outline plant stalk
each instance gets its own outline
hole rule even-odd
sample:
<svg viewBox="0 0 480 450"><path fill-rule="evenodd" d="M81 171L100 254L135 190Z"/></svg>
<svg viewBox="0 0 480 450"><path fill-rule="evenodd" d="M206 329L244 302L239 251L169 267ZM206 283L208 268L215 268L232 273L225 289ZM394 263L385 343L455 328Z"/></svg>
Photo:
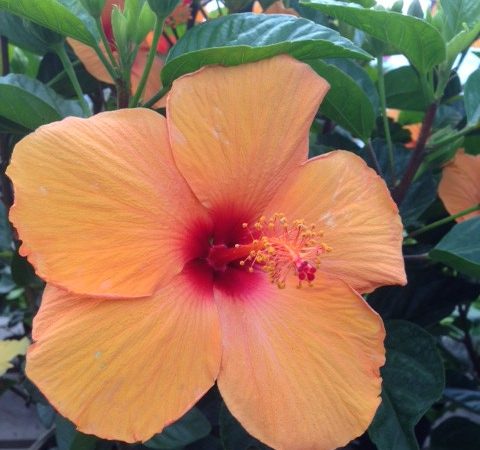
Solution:
<svg viewBox="0 0 480 450"><path fill-rule="evenodd" d="M426 111L422 124L420 133L417 144L409 161L407 168L399 185L394 188L392 195L397 204L400 205L404 199L413 180L424 158L426 151L426 144L430 135L438 105L438 102L433 102Z"/></svg>
<svg viewBox="0 0 480 450"><path fill-rule="evenodd" d="M146 83L152 67L154 60L156 56L158 43L163 29L164 19L157 16L156 18L152 43L147 56L147 60L141 77L139 84L135 93L131 99L129 105L131 107L136 107L138 104L145 88Z"/></svg>
<svg viewBox="0 0 480 450"><path fill-rule="evenodd" d="M62 42L60 45L56 46L54 50L60 59L67 75L71 82L76 94L85 117L91 116L91 112L89 107L85 99L80 85L71 61L66 52L64 43Z"/></svg>
<svg viewBox="0 0 480 450"><path fill-rule="evenodd" d="M432 223L410 233L408 237L414 237L418 235L436 228L442 225L446 224L455 220L458 218L466 215L476 211L480 211L480 204L475 206L468 208L458 213L439 220Z"/></svg>
<svg viewBox="0 0 480 450"><path fill-rule="evenodd" d="M387 115L385 87L384 77L383 60L383 55L377 57L378 86L378 88L381 108L382 118L387 146L389 166L389 170L391 175L391 182L392 186L396 186L396 182L395 163L394 158L393 145L391 137L389 124Z"/></svg>

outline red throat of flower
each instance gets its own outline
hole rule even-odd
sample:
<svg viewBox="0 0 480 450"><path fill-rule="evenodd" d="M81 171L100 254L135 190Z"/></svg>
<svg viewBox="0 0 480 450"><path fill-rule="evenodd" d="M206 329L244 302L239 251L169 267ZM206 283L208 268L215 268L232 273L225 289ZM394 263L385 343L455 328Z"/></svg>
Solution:
<svg viewBox="0 0 480 450"><path fill-rule="evenodd" d="M242 228L248 233L250 242L242 244L235 244L232 248L225 245L211 245L207 259L208 263L216 270L224 270L227 264L238 263L239 268L244 268L251 272L260 269L267 273L271 281L281 288L285 288L287 277L293 273L298 279L298 287L301 287L303 282L310 284L315 280L315 274L320 261L321 255L331 251L330 247L321 241L322 233L316 230L316 225L306 225L303 220L295 220L290 224L284 214L276 213L270 218L262 217L252 226L246 223L242 223Z"/></svg>

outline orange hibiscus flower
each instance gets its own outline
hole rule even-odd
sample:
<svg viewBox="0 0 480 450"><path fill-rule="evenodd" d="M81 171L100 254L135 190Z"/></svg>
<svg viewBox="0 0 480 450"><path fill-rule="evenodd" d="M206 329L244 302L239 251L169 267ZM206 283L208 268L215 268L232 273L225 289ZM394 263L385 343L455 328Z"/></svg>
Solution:
<svg viewBox="0 0 480 450"><path fill-rule="evenodd" d="M254 3L252 11L255 13L276 14L282 14L293 15L299 17L298 12L294 9L285 7L283 0L277 0L264 10L259 2L257 1Z"/></svg>
<svg viewBox="0 0 480 450"><path fill-rule="evenodd" d="M457 214L469 208L480 204L480 155L474 155L466 154L463 150L459 150L452 161L443 168L442 177L439 186L439 196L448 212L452 215ZM476 211L469 214L456 218L457 222L461 222L480 215L480 211Z"/></svg>
<svg viewBox="0 0 480 450"><path fill-rule="evenodd" d="M114 81L101 61L93 48L73 39L69 38L67 40L76 55L85 67L88 72L97 79L108 84L114 84ZM154 60L142 96L145 100L149 99L159 92L162 87L160 72L165 64L159 55ZM130 79L132 95L136 91L143 73L150 47L147 42L141 45L132 66ZM114 56L117 57L117 53L114 41L111 23L111 17L112 7L117 6L123 8L124 4L124 0L107 0L101 18L102 26ZM165 98L162 98L153 106L157 108L165 106Z"/></svg>
<svg viewBox="0 0 480 450"><path fill-rule="evenodd" d="M15 203L10 216L23 242L21 250L48 284L34 326L32 346L28 352L27 373L54 406L84 432L129 442L144 441L183 415L216 382L229 409L251 434L276 449L334 449L366 431L380 402L381 380L379 369L384 363L384 328L380 318L359 295L385 284L406 283L401 249L402 227L398 212L382 179L354 154L340 150L307 161L309 128L329 85L308 66L285 55L270 59L234 67L209 66L175 81L167 100L167 119L147 108L106 112L87 119L71 118L44 126L17 143L8 173L15 186Z"/></svg>

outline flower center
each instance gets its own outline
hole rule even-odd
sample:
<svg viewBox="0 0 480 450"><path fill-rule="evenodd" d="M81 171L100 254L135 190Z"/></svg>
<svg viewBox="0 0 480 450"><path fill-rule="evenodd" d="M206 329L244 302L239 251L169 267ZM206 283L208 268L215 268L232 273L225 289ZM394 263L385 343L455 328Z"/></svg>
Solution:
<svg viewBox="0 0 480 450"><path fill-rule="evenodd" d="M276 213L270 218L262 217L252 226L246 223L242 223L242 228L249 234L251 241L246 244L235 244L232 248L224 245L211 245L207 260L212 267L217 270L225 270L228 264L237 264L251 272L258 268L266 272L272 282L280 288L284 288L288 276L293 273L298 279L298 287L301 287L304 281L310 285L314 280L321 255L332 250L329 246L321 241L322 233L316 230L315 224L306 225L303 220L295 220L289 224L284 214Z"/></svg>

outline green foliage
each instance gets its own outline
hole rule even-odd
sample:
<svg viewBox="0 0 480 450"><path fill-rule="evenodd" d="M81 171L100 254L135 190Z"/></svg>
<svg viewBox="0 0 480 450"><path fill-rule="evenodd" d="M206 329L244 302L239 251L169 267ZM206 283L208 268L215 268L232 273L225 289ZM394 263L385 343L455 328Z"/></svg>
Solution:
<svg viewBox="0 0 480 450"><path fill-rule="evenodd" d="M386 103L389 108L393 108L405 110L424 111L428 105L428 99L425 98L419 79L414 69L410 66L404 66L390 71L385 74Z"/></svg>
<svg viewBox="0 0 480 450"><path fill-rule="evenodd" d="M362 139L367 140L370 135L374 127L375 115L372 104L363 89L348 75L334 65L330 64L321 60L309 61L310 66L330 83L330 89L321 107L322 113L351 132Z"/></svg>
<svg viewBox="0 0 480 450"><path fill-rule="evenodd" d="M477 450L480 439L480 425L477 423L469 419L460 417L453 417L443 422L432 431L430 450L449 450L456 448L463 450Z"/></svg>
<svg viewBox="0 0 480 450"><path fill-rule="evenodd" d="M58 450L95 450L95 446L97 441L96 437L90 435L86 435L77 431L74 424L59 415L55 419L56 437L58 448Z"/></svg>
<svg viewBox="0 0 480 450"><path fill-rule="evenodd" d="M162 432L145 443L146 447L153 449L172 450L184 447L205 437L211 432L211 424L198 408L193 408L188 412L184 416L174 423L165 428Z"/></svg>
<svg viewBox="0 0 480 450"><path fill-rule="evenodd" d="M170 52L167 58L165 67L162 71L162 78L164 85L168 86L177 78L186 73L192 72L205 65L211 64L236 65L268 58L279 54L286 53L298 59L307 61L311 59L333 57L352 57L366 60L370 58L368 54L332 30L304 19L298 19L282 15L271 15L264 17L253 14L243 14L226 16L193 28L188 34L184 36Z"/></svg>
<svg viewBox="0 0 480 450"><path fill-rule="evenodd" d="M96 45L98 40L93 21L86 11L74 0L0 0L0 9L15 14L39 24L64 36L68 36L76 39L88 45Z"/></svg>
<svg viewBox="0 0 480 450"><path fill-rule="evenodd" d="M220 434L224 450L269 450L270 448L251 436L230 413L224 404L220 412Z"/></svg>
<svg viewBox="0 0 480 450"><path fill-rule="evenodd" d="M415 17L407 16L394 12L362 8L355 4L346 4L329 0L314 0L302 2L303 5L311 7L347 23L361 30L384 43L395 48L400 53L404 54L420 72L427 72L445 59L445 44L441 36L436 29L426 22Z"/></svg>
<svg viewBox="0 0 480 450"><path fill-rule="evenodd" d="M419 447L413 431L414 426L434 402L441 396L444 385L444 372L443 365L434 340L431 336L419 327L408 322L402 321L392 321L386 323L387 337L385 343L387 351L387 361L381 371L383 379L382 402L369 429L369 435L379 450L418 450Z"/></svg>
<svg viewBox="0 0 480 450"><path fill-rule="evenodd" d="M52 90L39 81L30 78L23 75L14 74L10 74L0 78L0 95L3 99L0 103L0 116L5 118L26 128L32 130L43 124L58 120L69 115L80 116L82 115L80 107L76 101L66 100L62 98Z"/></svg>
<svg viewBox="0 0 480 450"><path fill-rule="evenodd" d="M447 265L462 273L469 275L473 277L480 278L480 242L477 237L480 236L480 216L466 221L456 224L430 252L431 258Z"/></svg>
<svg viewBox="0 0 480 450"><path fill-rule="evenodd" d="M464 93L464 98L466 115L468 123L472 125L477 125L480 121L480 69L479 69L472 73L465 84Z"/></svg>

